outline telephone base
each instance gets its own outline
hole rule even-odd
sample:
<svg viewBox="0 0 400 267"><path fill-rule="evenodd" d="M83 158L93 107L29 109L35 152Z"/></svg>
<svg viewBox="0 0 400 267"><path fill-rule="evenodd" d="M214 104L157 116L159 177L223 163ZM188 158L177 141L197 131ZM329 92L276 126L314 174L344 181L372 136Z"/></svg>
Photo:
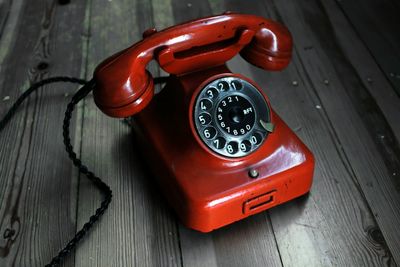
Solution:
<svg viewBox="0 0 400 267"><path fill-rule="evenodd" d="M314 158L311 152L273 110L271 110L271 120L275 127L274 132L269 134L263 145L251 154L242 158L227 158L216 154L199 143L194 129L190 122L191 116L190 103L202 83L206 80L217 75L234 75L224 66L211 69L179 77L172 76L165 87L173 87L163 89L144 110L134 117L135 127L139 141L165 196L176 212L183 224L190 228L203 232L208 232L265 210L303 195L309 192L312 182L314 166ZM259 175L253 179L248 173L252 170L256 170Z"/></svg>

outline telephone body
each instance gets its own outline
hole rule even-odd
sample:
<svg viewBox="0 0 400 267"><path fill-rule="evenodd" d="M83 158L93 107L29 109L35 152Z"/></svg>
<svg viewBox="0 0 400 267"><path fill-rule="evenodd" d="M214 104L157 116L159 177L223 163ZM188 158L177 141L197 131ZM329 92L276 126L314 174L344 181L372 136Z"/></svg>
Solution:
<svg viewBox="0 0 400 267"><path fill-rule="evenodd" d="M145 30L141 41L107 59L96 68L94 75L95 82L94 97L95 103L105 114L115 117L134 116L135 127L148 162L167 199L186 226L199 231L208 232L308 193L312 182L315 158L309 150L272 109L267 97L255 82L239 74L232 73L224 63L239 53L250 63L266 70L279 71L287 66L291 58L292 42L291 35L285 27L273 21L256 16L226 12L221 15L190 21L158 32L154 29ZM153 59L157 61L162 69L171 74L163 90L155 96L153 80L145 66Z"/></svg>

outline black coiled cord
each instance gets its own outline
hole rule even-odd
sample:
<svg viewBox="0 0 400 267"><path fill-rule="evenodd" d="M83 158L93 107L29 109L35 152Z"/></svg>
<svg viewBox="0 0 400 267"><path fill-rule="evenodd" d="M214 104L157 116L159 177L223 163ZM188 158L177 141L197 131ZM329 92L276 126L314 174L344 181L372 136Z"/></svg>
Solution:
<svg viewBox="0 0 400 267"><path fill-rule="evenodd" d="M83 174L104 194L104 198L100 206L90 218L67 244L51 261L46 267L55 266L59 265L63 258L71 252L71 251L79 242L99 219L108 207L112 199L112 191L109 186L105 183L85 166L77 156L73 149L73 146L71 145L70 132L69 130L72 113L77 103L90 93L94 86L94 81L92 80L85 84L82 88L77 91L68 105L65 114L63 122L63 138L66 151L73 164L78 168L79 172Z"/></svg>
<svg viewBox="0 0 400 267"><path fill-rule="evenodd" d="M52 83L64 82L75 83L83 85L74 95L67 107L63 122L63 137L66 151L73 164L78 168L79 172L83 174L104 194L104 198L99 207L91 217L67 244L64 248L60 250L56 256L45 266L47 267L59 265L64 258L74 249L79 242L99 219L104 213L108 207L112 199L112 191L108 185L86 167L76 155L71 144L70 133L70 122L74 108L80 101L92 91L96 83L92 80L88 82L82 79L69 77L59 76L61 77L54 77L42 80L34 84L21 95L9 110L0 122L0 131L3 129L15 113L17 109L29 95L44 85ZM158 77L153 80L155 84L167 82L168 77Z"/></svg>

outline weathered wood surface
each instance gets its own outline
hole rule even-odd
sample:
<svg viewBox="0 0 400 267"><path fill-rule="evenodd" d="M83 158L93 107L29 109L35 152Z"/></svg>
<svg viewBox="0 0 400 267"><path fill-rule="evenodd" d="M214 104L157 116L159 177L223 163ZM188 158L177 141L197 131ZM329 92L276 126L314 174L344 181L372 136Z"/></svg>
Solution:
<svg viewBox="0 0 400 267"><path fill-rule="evenodd" d="M340 21L337 15L338 11L336 7L326 0L323 4L316 1L306 1L307 5L291 4L287 1L277 3L277 9L284 23L293 30L293 34L297 41L296 50L299 57L299 62L304 70L304 77L308 94L314 98L313 103L321 105L321 114L326 115L326 121L329 125L329 131L335 140L343 162L350 179L345 179L344 183L352 181L355 185L353 192L354 196L357 189L368 205L374 217L363 216L360 226L365 235L366 241L374 241L370 231L375 226L373 222L375 219L384 236L370 245L371 249L376 248L377 252L384 253L388 257L386 246L398 253L393 253L396 262L400 262L400 256L398 252L400 241L400 234L396 226L400 224L400 203L399 184L396 176L400 167L399 157L400 151L398 142L380 109L364 83L362 77L354 70L362 61L353 65L346 60L346 44L335 43L340 40L334 37L349 25L344 25L344 20ZM399 99L395 96L387 105L399 105ZM365 259L366 255L354 251L353 258L359 255L360 259ZM306 38L299 32L311 29ZM345 209L350 205L347 200L341 208ZM400 112L396 112L395 117L400 118ZM312 49L303 49L311 44ZM351 237L356 232L348 232ZM324 83L325 79L329 82L328 86ZM342 189L339 196L343 198ZM337 20L331 22L331 17ZM338 177L330 176L340 181ZM358 41L353 39L352 44ZM372 221L366 223L367 219Z"/></svg>
<svg viewBox="0 0 400 267"><path fill-rule="evenodd" d="M233 1L211 0L207 1L147 0L74 1L64 6L54 1L0 0L0 117L28 84L48 76L69 75L90 78L94 68L102 59L140 39L142 31L154 25L159 29L184 21L229 10L260 15L278 20L287 25L293 35L295 43L293 62L284 72L269 73L254 67L237 57L228 64L232 70L254 79L267 93L274 108L315 154L317 163L313 187L309 195L208 234L202 234L185 228L177 220L157 189L153 178L135 147L135 141L128 126L117 120L105 117L88 97L76 112L73 126L74 142L84 162L109 184L114 192L114 199L105 215L63 266L372 266L397 266L400 262L400 183L398 178L400 174L400 100L395 90L398 84L389 73L400 69L398 53L399 41L395 25L386 25L398 19L393 15L399 4L388 0L377 8L375 3L339 1ZM69 84L47 87L31 97L12 122L0 135L0 266L41 266L48 262L95 210L101 201L100 193L83 177L79 178L64 152L61 135L61 121L68 98L65 94L74 90ZM152 64L151 69L156 77L160 70ZM375 29L367 36L369 28Z"/></svg>
<svg viewBox="0 0 400 267"><path fill-rule="evenodd" d="M381 68L383 73L392 84L400 97L400 72L399 68L400 62L400 36L399 32L400 18L400 2L392 0L379 0L381 1L366 0L344 1L338 0L338 3L352 26L357 30L357 34L370 52L372 58L374 58Z"/></svg>
<svg viewBox="0 0 400 267"><path fill-rule="evenodd" d="M61 84L57 86L46 87L31 97L19 111L10 125L1 133L0 150L0 266L41 266L50 260L55 254L75 232L77 188L77 176L63 149L61 130L63 113L69 100L64 94L75 90L69 85ZM0 81L0 111L2 115L15 99L31 83L50 76L61 75L80 76L81 54L81 27L84 16L85 2L72 3L63 10L53 1L39 1L32 5L30 1L17 1L4 1L0 13L9 15L0 19L2 21L0 51L1 66ZM74 266L74 260L72 256L65 262L65 266Z"/></svg>

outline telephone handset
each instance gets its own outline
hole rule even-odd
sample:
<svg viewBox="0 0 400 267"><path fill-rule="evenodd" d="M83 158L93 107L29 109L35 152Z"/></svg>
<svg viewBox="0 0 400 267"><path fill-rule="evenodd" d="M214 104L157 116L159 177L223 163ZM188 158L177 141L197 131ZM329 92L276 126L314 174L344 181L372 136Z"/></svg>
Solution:
<svg viewBox="0 0 400 267"><path fill-rule="evenodd" d="M226 14L196 20L169 28L161 32L152 29L145 31L143 40L107 59L97 67L94 76L96 82L95 101L105 114L117 117L126 117L131 116L142 110L149 102L153 95L154 87L151 75L146 69L147 64L154 59L158 62L161 68L171 74L180 75L216 66L222 65L227 61L240 52L243 58L254 65L267 70L280 70L287 66L291 58L292 40L289 32L285 27L275 22L257 16L237 14Z"/></svg>
<svg viewBox="0 0 400 267"><path fill-rule="evenodd" d="M233 74L224 63L239 53L248 62L262 69L274 71L283 70L291 60L292 40L289 31L283 26L273 21L251 15L224 13L224 14L191 21L158 32L154 29L145 30L141 41L107 59L96 68L94 75L94 101L105 114L115 117L134 116L135 130L151 167L167 198L184 224L196 230L207 232L259 212L307 193L311 187L314 165L313 155L272 109L266 96L256 83L239 74ZM153 59L157 61L162 69L171 74L163 90L155 96L153 79L146 66Z"/></svg>

